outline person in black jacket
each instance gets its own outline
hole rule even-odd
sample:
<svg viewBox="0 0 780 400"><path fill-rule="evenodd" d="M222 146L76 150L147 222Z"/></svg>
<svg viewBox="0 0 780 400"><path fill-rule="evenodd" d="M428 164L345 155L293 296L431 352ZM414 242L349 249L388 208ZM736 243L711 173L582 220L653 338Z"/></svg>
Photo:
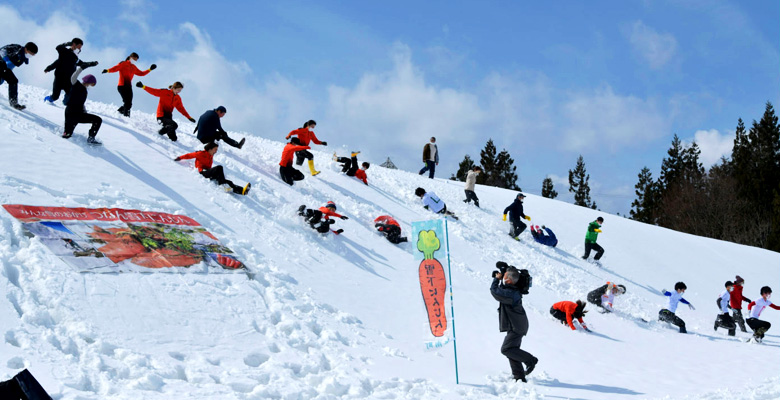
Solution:
<svg viewBox="0 0 780 400"><path fill-rule="evenodd" d="M102 144L95 138L102 123L102 119L97 115L86 113L85 104L88 94L88 88L96 86L96 79L92 74L86 75L80 83L77 78L83 70L82 67L78 67L72 75L70 80L72 87L70 93L70 98L65 109L65 125L62 137L67 139L71 137L77 124L82 123L90 123L91 125L87 142L93 145L98 145Z"/></svg>
<svg viewBox="0 0 780 400"><path fill-rule="evenodd" d="M75 38L69 42L63 43L56 47L58 58L43 71L46 73L54 71L54 78L52 94L44 98L44 101L51 103L59 99L60 92L64 90L65 96L62 103L67 104L69 94L72 86L71 77L75 70L79 66L85 69L92 66L98 65L98 61L88 62L80 61L78 55L81 51L84 42L79 38Z"/></svg>
<svg viewBox="0 0 780 400"><path fill-rule="evenodd" d="M27 107L18 103L18 79L12 71L15 67L19 67L23 64L28 64L29 60L28 56L33 56L37 54L38 48L36 44L32 42L28 42L24 47L18 44L10 44L0 48L0 59L3 59L0 63L0 84L7 81L8 87L8 96L11 107L18 110L23 110Z"/></svg>
<svg viewBox="0 0 780 400"><path fill-rule="evenodd" d="M238 142L228 136L221 126L220 120L226 113L226 109L224 106L220 106L215 109L207 111L201 115L197 123L194 133L196 133L199 140L204 144L222 140L229 145L241 149L245 142L245 138Z"/></svg>
<svg viewBox="0 0 780 400"><path fill-rule="evenodd" d="M516 268L508 266L503 262L497 262L497 267L505 272L494 271L492 284L490 290L492 295L499 303L498 311L499 315L500 332L507 332L501 348L502 354L508 358L514 379L527 382L526 377L536 366L538 359L520 348L523 336L527 335L528 327L528 319L522 304L522 294L515 284L520 279L520 273Z"/></svg>
<svg viewBox="0 0 780 400"><path fill-rule="evenodd" d="M509 215L512 226L509 235L517 240L519 240L518 236L528 227L519 219L523 218L530 221L530 217L525 215L523 211L523 204L522 202L525 197L523 193L518 193L513 203L506 207L503 213L503 221L507 221L507 213Z"/></svg>

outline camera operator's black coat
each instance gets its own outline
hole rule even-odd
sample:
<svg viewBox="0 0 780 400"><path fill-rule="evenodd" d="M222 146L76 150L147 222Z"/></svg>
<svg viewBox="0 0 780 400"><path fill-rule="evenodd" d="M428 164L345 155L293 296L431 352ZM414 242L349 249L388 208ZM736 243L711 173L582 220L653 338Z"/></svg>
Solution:
<svg viewBox="0 0 780 400"><path fill-rule="evenodd" d="M522 304L522 295L519 290L513 285L508 285L500 284L502 280L494 278L493 282L490 289L492 295L500 304L498 309L499 315L500 332L514 331L522 336L526 335L528 330L528 319Z"/></svg>

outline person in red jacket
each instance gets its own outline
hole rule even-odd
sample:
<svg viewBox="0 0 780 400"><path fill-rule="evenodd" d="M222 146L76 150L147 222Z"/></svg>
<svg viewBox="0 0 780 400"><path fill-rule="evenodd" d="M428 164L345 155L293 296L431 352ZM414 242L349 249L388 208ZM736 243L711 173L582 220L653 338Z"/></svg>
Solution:
<svg viewBox="0 0 780 400"><path fill-rule="evenodd" d="M172 115L174 108L187 118L190 122L194 123L197 121L189 115L183 105L179 94L183 88L183 84L177 81L167 89L157 89L148 87L139 81L136 86L143 89L150 94L160 98L156 114L158 123L163 127L157 132L161 135L167 134L170 139L175 142L177 139L176 131L178 124L173 120Z"/></svg>
<svg viewBox="0 0 780 400"><path fill-rule="evenodd" d="M215 180L218 185L227 184L234 193L244 195L248 193L251 187L251 183L247 183L247 185L243 187L236 185L231 181L226 179L221 165L213 166L213 156L218 152L218 144L214 143L209 143L204 146L204 150L186 154L175 158L174 161L179 161L187 159L195 159L195 165L201 175L211 180Z"/></svg>
<svg viewBox="0 0 780 400"><path fill-rule="evenodd" d="M360 168L358 168L359 164L357 159L357 155L361 152L357 151L351 153L351 158L343 157L338 157L334 151L333 160L342 164L342 172L349 176L352 176L362 181L367 186L367 176L365 171L371 166L368 162L364 162L360 164Z"/></svg>
<svg viewBox="0 0 780 400"><path fill-rule="evenodd" d="M133 94L132 81L134 76L145 76L150 72L156 68L156 64L152 64L147 70L142 71L134 64L139 60L139 55L134 52L127 57L125 61L119 63L113 67L103 70L102 73L112 73L119 72L119 77L117 89L122 99L123 105L117 111L122 115L126 117L130 117L130 111L132 107Z"/></svg>
<svg viewBox="0 0 780 400"><path fill-rule="evenodd" d="M374 221L374 225L376 229L380 232L384 234L388 241L394 244L398 244L403 242L407 242L407 237L401 237L401 227L399 223L392 217L388 215L383 215L378 217Z"/></svg>
<svg viewBox="0 0 780 400"><path fill-rule="evenodd" d="M282 180L289 185L292 186L295 181L299 181L304 179L304 175L298 170L293 167L292 164L293 155L297 152L306 150L311 148L308 146L303 146L298 138L294 137L283 149L281 160L279 164L280 166L280 175Z"/></svg>
<svg viewBox="0 0 780 400"><path fill-rule="evenodd" d="M327 142L319 140L314 133L314 129L317 123L313 120L308 120L303 126L303 127L292 131L285 137L289 140L291 136L297 136L301 145L308 146L310 142L321 145L327 146ZM304 159L308 159L308 164L312 177L320 173L320 171L315 171L313 160L313 155L310 151L302 150L300 151L296 151L296 165L301 166Z"/></svg>
<svg viewBox="0 0 780 400"><path fill-rule="evenodd" d="M730 299L729 304L732 309L733 317L734 321L738 324L742 332L747 332L745 325L745 321L742 315L742 301L749 303L752 301L743 295L744 279L738 275L735 278L733 289L730 294Z"/></svg>
<svg viewBox="0 0 780 400"><path fill-rule="evenodd" d="M572 330L577 330L572 320L576 318L584 330L590 331L584 322L583 319L584 314L588 312L585 308L586 304L585 301L577 300L577 302L565 301L557 302L551 307L550 312L552 316L563 323L568 325Z"/></svg>
<svg viewBox="0 0 780 400"><path fill-rule="evenodd" d="M306 222L310 224L311 228L316 230L320 233L327 233L331 230L330 225L334 224L335 220L329 218L332 217L336 217L346 221L348 217L336 213L337 208L335 203L332 201L328 201L325 206L315 210L311 209L307 209L305 205L301 205L298 210L298 215L303 217ZM331 232L337 235L343 233L343 229L339 229Z"/></svg>

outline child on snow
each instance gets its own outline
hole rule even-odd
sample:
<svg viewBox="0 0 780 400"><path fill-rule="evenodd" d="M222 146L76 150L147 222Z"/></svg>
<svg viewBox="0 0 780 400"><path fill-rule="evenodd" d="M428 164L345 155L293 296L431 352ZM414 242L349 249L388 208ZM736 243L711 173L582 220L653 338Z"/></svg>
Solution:
<svg viewBox="0 0 780 400"><path fill-rule="evenodd" d="M325 206L315 210L311 209L307 209L305 205L301 205L298 210L298 215L303 216L306 222L310 224L311 228L320 233L327 233L331 230L330 225L334 224L335 220L330 219L330 217L337 217L343 220L347 220L348 217L336 213L337 207L333 201L328 201ZM339 229L331 232L337 235L343 233L343 229Z"/></svg>
<svg viewBox="0 0 780 400"><path fill-rule="evenodd" d="M102 144L95 138L102 124L102 119L97 115L86 113L85 104L88 94L88 89L96 85L96 79L93 75L89 74L84 77L80 83L78 77L82 71L82 67L78 67L70 77L71 87L68 102L64 112L65 116L64 131L62 137L67 139L72 136L76 126L80 123L90 123L91 125L88 135L87 143L95 145Z"/></svg>
<svg viewBox="0 0 780 400"><path fill-rule="evenodd" d="M730 302L730 293L733 289L734 285L731 281L726 281L725 286L726 290L720 294L716 301L716 303L721 311L716 318L713 329L717 331L718 326L728 329L728 336L735 336L736 326L728 311Z"/></svg>
<svg viewBox="0 0 780 400"><path fill-rule="evenodd" d="M303 127L292 131L285 137L289 140L291 136L297 136L301 145L308 146L310 142L313 142L320 145L327 146L327 142L319 140L316 136L313 131L316 126L316 122L313 120L308 120L303 126ZM312 177L320 173L320 171L315 170L313 159L313 154L305 149L296 151L295 155L296 157L296 165L301 166L304 159L308 159L308 164Z"/></svg>
<svg viewBox="0 0 780 400"><path fill-rule="evenodd" d="M342 164L342 172L349 176L352 176L362 181L367 186L367 176L365 171L371 166L368 162L364 162L360 165L360 169L358 164L357 155L361 152L357 151L351 153L351 158L343 157L338 157L334 151L333 160Z"/></svg>
<svg viewBox="0 0 780 400"><path fill-rule="evenodd" d="M140 57L137 53L132 52L125 60L110 68L102 70L102 74L119 72L119 77L117 89L122 99L123 105L117 111L122 115L126 117L130 117L130 111L132 107L133 94L132 83L133 76L145 76L157 67L154 63L146 70L142 71L135 65Z"/></svg>
<svg viewBox="0 0 780 400"><path fill-rule="evenodd" d="M507 216L509 213L510 221L512 226L510 230L509 235L515 239L519 240L518 236L528 227L519 219L523 218L529 221L531 220L531 216L526 216L523 211L523 200L526 196L522 193L518 193L513 203L506 207L503 213L503 221L507 221Z"/></svg>
<svg viewBox="0 0 780 400"><path fill-rule="evenodd" d="M761 297L755 301L748 304L748 311L750 311L750 316L746 321L749 326L754 330L754 334L753 339L757 342L761 342L763 339L766 331L770 330L771 323L759 319L762 311L768 306L779 311L780 307L776 306L769 300L771 296L772 292L771 288L767 286L763 286L760 291Z"/></svg>
<svg viewBox="0 0 780 400"><path fill-rule="evenodd" d="M0 63L0 84L6 82L8 86L8 97L10 106L17 110L23 110L27 107L18 103L18 79L13 72L13 68L29 63L29 57L37 55L38 49L36 44L32 42L28 42L24 47L18 44L10 44L0 47L0 59L3 59Z"/></svg>
<svg viewBox="0 0 780 400"><path fill-rule="evenodd" d="M401 237L401 228L399 223L395 219L388 215L384 215L377 217L374 221L375 227L378 231L383 233L387 239L389 241L394 244L398 244L403 242L407 242L408 239L405 237Z"/></svg>
<svg viewBox="0 0 780 400"><path fill-rule="evenodd" d="M61 92L65 92L65 97L63 103L67 105L72 86L71 77L77 67L87 68L98 64L98 61L87 62L80 61L78 56L83 46L83 41L79 38L75 38L69 42L61 44L56 47L58 57L52 64L45 68L44 72L47 73L54 70L54 78L52 94L44 98L44 101L53 104L54 101L58 100Z"/></svg>
<svg viewBox="0 0 780 400"><path fill-rule="evenodd" d="M743 295L742 296L743 291L744 279L738 275L735 278L733 290L730 295L730 306L732 310L734 321L739 324L741 332L747 332L745 325L745 321L742 315L742 301L749 303L752 301Z"/></svg>
<svg viewBox="0 0 780 400"><path fill-rule="evenodd" d="M547 228L543 225L540 229L539 225L531 227L531 233L535 241L541 244L552 247L556 247L558 242L557 238L551 229Z"/></svg>
<svg viewBox="0 0 780 400"><path fill-rule="evenodd" d="M695 310L692 304L691 304L682 297L687 287L683 282L677 282L674 287L675 291L674 293L669 292L664 289L660 292L664 295L670 297L668 308L659 311L659 320L661 321L668 322L679 327L679 333L687 333L685 323L682 319L675 315L675 312L679 302L688 305L690 309Z"/></svg>
<svg viewBox="0 0 780 400"><path fill-rule="evenodd" d="M573 330L577 330L572 320L576 318L584 330L591 332L583 320L584 314L588 312L585 308L586 307L586 303L578 299L576 302L566 301L557 302L551 307L550 312L552 316L564 324L566 324Z"/></svg>
<svg viewBox="0 0 780 400"><path fill-rule="evenodd" d="M308 146L302 146L298 137L293 137L283 150L282 155L279 165L280 165L280 175L282 180L289 185L292 186L295 181L299 181L304 179L304 175L292 166L293 155L297 152L306 150L311 148Z"/></svg>
<svg viewBox="0 0 780 400"><path fill-rule="evenodd" d="M436 213L451 217L457 220L458 219L455 214L447 210L446 204L433 192L427 192L422 188L418 187L415 191L415 195L421 198L425 209L428 209Z"/></svg>
<svg viewBox="0 0 780 400"><path fill-rule="evenodd" d="M234 193L244 195L248 193L251 187L251 183L247 183L247 185L243 187L236 185L231 181L226 179L224 173L222 165L212 167L213 161L213 157L218 150L218 144L214 143L209 143L204 146L204 150L186 154L174 159L174 161L179 161L185 159L195 159L195 165L201 175L211 180L215 180L218 185L227 184Z"/></svg>
<svg viewBox="0 0 780 400"><path fill-rule="evenodd" d="M474 166L472 170L467 173L465 189L466 198L464 201L465 203L469 203L473 200L475 205L479 208L479 200L474 190L477 177L482 171L482 168L479 166Z"/></svg>
<svg viewBox="0 0 780 400"><path fill-rule="evenodd" d="M157 121L163 127L157 132L161 135L167 135L174 143L177 139L176 130L179 126L173 119L173 112L174 108L187 118L191 122L195 124L196 120L190 116L184 107L179 94L183 89L183 84L177 81L167 89L157 89L145 86L140 80L135 86L143 89L150 94L159 98L157 113Z"/></svg>
<svg viewBox="0 0 780 400"><path fill-rule="evenodd" d="M611 312L614 311L613 306L615 296L621 295L625 293L626 289L624 285L617 285L611 282L607 282L606 284L590 292L587 297L587 301L603 309L607 312Z"/></svg>
<svg viewBox="0 0 780 400"><path fill-rule="evenodd" d="M585 253L582 258L588 260L591 250L596 250L596 254L593 260L598 264L600 264L599 260L603 256L604 250L600 245L596 243L598 234L602 232L600 228L603 224L604 220L603 217L598 217L597 219L589 224L586 234L585 243Z"/></svg>

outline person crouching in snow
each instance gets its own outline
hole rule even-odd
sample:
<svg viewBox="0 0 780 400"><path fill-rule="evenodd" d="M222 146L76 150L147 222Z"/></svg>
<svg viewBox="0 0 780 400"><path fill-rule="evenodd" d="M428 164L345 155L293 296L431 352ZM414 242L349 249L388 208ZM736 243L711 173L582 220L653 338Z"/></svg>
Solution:
<svg viewBox="0 0 780 400"><path fill-rule="evenodd" d="M611 312L614 311L613 306L615 296L624 294L626 291L625 285L616 285L611 282L607 282L606 284L590 292L587 297L587 301L603 309L607 312Z"/></svg>
<svg viewBox="0 0 780 400"><path fill-rule="evenodd" d="M573 330L577 330L572 320L576 318L584 330L591 332L583 320L584 315L588 312L585 308L586 307L586 303L578 299L576 302L566 301L557 302L551 307L550 312L551 315L562 323L568 325Z"/></svg>
<svg viewBox="0 0 780 400"><path fill-rule="evenodd" d="M297 136L301 145L308 146L310 142L321 145L327 146L327 142L319 140L314 133L314 129L317 123L313 120L308 120L303 126L303 127L292 131L285 137L289 140L291 136ZM308 159L308 164L312 177L318 174L321 173L314 168L313 155L310 151L302 150L296 151L296 165L301 166L304 159Z"/></svg>
<svg viewBox="0 0 780 400"><path fill-rule="evenodd" d="M88 94L88 89L96 85L96 79L93 75L89 74L84 77L80 83L77 78L84 69L79 66L70 78L71 86L68 102L65 109L65 120L63 138L69 138L72 136L76 126L80 123L91 123L87 143L94 145L102 144L95 138L102 124L102 120L99 116L92 114L86 112L85 105Z"/></svg>
<svg viewBox="0 0 780 400"><path fill-rule="evenodd" d="M248 193L251 187L251 183L247 183L247 185L243 187L236 185L231 181L226 179L224 174L223 167L219 165L212 167L213 163L213 157L219 149L217 143L209 143L204 146L204 150L186 154L175 158L174 161L180 161L186 159L195 159L195 165L201 175L211 180L216 181L218 185L227 184L234 193L244 195Z"/></svg>
<svg viewBox="0 0 780 400"><path fill-rule="evenodd" d="M725 282L725 291L720 294L716 301L716 303L721 312L718 315L714 324L714 330L717 331L718 327L722 327L728 329L728 336L735 336L736 326L735 322L729 314L730 293L733 289L734 284L730 281Z"/></svg>
<svg viewBox="0 0 780 400"><path fill-rule="evenodd" d="M397 244L408 241L407 237L401 237L401 228L399 223L392 217L388 215L383 215L378 217L374 221L374 225L376 229L380 232L384 234L388 241L392 243Z"/></svg>
<svg viewBox="0 0 780 400"><path fill-rule="evenodd" d="M346 221L348 217L336 213L337 208L335 203L332 201L328 201L325 206L316 210L312 209L308 209L305 205L301 205L298 210L298 215L303 216L306 222L310 224L311 228L320 233L327 233L330 231L337 235L343 233L343 229L339 229L334 231L330 230L330 225L334 224L335 220L329 218L332 217L336 217Z"/></svg>
<svg viewBox="0 0 780 400"><path fill-rule="evenodd" d="M776 310L780 310L780 308L769 300L773 290L767 286L763 286L760 291L761 297L749 304L747 309L750 313L750 317L746 321L749 326L754 330L753 340L760 343L763 339L766 331L770 330L771 323L759 319L762 311L768 306Z"/></svg>
<svg viewBox="0 0 780 400"><path fill-rule="evenodd" d="M282 180L289 185L292 186L295 181L299 181L304 179L304 175L292 166L294 153L301 151L304 151L310 148L309 146L302 146L300 141L297 137L293 137L283 150L281 160L279 164L280 166L280 175Z"/></svg>
<svg viewBox="0 0 780 400"><path fill-rule="evenodd" d="M677 282L674 287L675 292L669 292L664 289L660 292L669 298L669 303L668 308L659 311L659 320L662 321L671 323L671 324L679 327L679 333L687 333L685 322L675 314L678 303L682 302L684 304L688 305L691 310L695 310L694 306L682 297L687 287L683 282Z"/></svg>
<svg viewBox="0 0 780 400"><path fill-rule="evenodd" d="M450 216L456 220L458 220L454 213L448 211L445 203L433 192L427 192L422 188L418 187L415 191L415 195L421 198L424 205L424 208L439 214L442 214L446 216Z"/></svg>
<svg viewBox="0 0 780 400"><path fill-rule="evenodd" d="M539 225L531 227L531 233L535 241L541 244L552 247L557 247L558 241L555 235L552 230L548 228L543 225L540 229Z"/></svg>
<svg viewBox="0 0 780 400"><path fill-rule="evenodd" d="M366 171L371 165L367 162L363 162L359 167L357 155L361 152L357 151L355 152L351 152L351 158L343 157L338 157L334 151L333 160L342 164L342 172L349 176L352 176L362 181L366 185L368 185Z"/></svg>

